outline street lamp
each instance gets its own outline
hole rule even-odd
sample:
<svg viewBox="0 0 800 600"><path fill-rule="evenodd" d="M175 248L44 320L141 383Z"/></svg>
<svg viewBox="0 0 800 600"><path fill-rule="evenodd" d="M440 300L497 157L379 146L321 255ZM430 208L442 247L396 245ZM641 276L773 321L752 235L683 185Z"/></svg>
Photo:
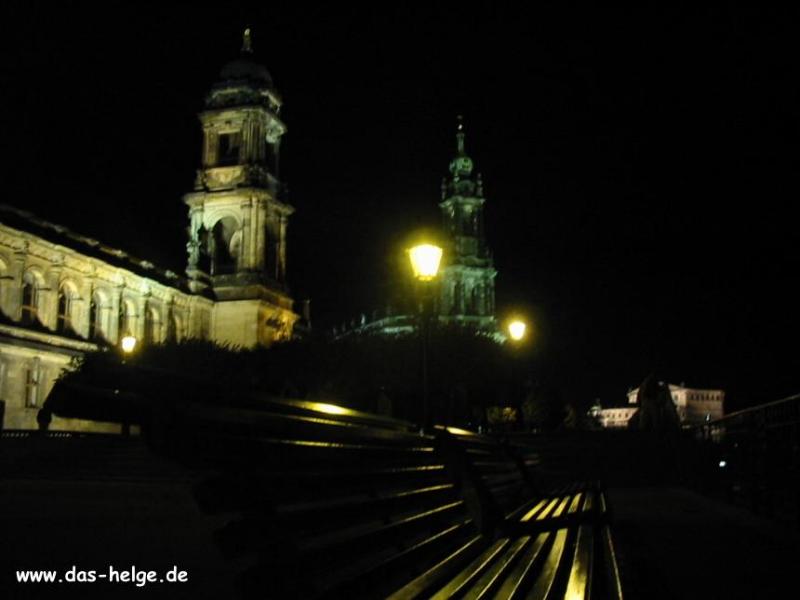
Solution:
<svg viewBox="0 0 800 600"><path fill-rule="evenodd" d="M409 255L415 278L420 281L425 282L432 281L437 275L443 252L441 247L431 244L420 244L409 249Z"/></svg>
<svg viewBox="0 0 800 600"><path fill-rule="evenodd" d="M527 328L527 324L523 321L519 319L515 319L510 321L507 328L508 328L509 337L514 341L517 342L521 341L525 336Z"/></svg>
<svg viewBox="0 0 800 600"><path fill-rule="evenodd" d="M430 430L429 394L428 389L428 348L430 332L430 326L433 310L432 282L437 276L442 257L443 251L441 247L428 243L423 243L411 247L408 252L415 279L419 282L421 296L420 311L420 332L422 355L422 399L423 408L422 431Z"/></svg>
<svg viewBox="0 0 800 600"><path fill-rule="evenodd" d="M137 339L131 334L126 334L121 340L121 347L122 351L126 354L131 354L135 349L137 343Z"/></svg>
<svg viewBox="0 0 800 600"><path fill-rule="evenodd" d="M520 416L522 415L522 403L525 391L525 382L523 376L520 387L518 380L520 379L519 374L523 358L522 353L525 338L528 333L528 325L525 321L518 317L513 317L507 322L506 327L511 348L511 356L509 357L511 401L517 409Z"/></svg>

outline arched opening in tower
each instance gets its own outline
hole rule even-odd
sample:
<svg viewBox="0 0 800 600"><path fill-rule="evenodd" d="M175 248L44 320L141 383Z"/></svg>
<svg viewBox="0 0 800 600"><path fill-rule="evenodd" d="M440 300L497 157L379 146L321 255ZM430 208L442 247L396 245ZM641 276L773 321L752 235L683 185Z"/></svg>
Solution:
<svg viewBox="0 0 800 600"><path fill-rule="evenodd" d="M209 242L209 254L212 258L211 270L213 275L233 274L236 270L241 241L241 235L239 231L239 225L234 217L222 217L213 227Z"/></svg>

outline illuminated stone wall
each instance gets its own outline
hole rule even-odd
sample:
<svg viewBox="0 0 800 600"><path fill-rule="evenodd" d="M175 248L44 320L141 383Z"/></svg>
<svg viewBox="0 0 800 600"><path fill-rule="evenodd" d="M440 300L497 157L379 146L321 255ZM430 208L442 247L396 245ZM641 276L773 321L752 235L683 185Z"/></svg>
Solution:
<svg viewBox="0 0 800 600"><path fill-rule="evenodd" d="M60 226L43 221L9 207L0 209L0 352L0 398L6 402L5 428L32 428L36 426L35 415L62 369L67 368L73 358L107 345L118 345L121 335L128 333L147 343L160 343L170 339L177 341L190 337L210 339L215 306L211 300L179 290L180 278L96 241L73 233ZM68 243L109 259L105 260L69 247ZM175 287L157 280L175 278ZM151 278L140 274L152 270ZM109 263L111 259L127 268Z"/></svg>
<svg viewBox="0 0 800 600"><path fill-rule="evenodd" d="M190 338L206 339L232 347L264 346L291 338L296 319L286 284L286 231L293 208L283 201L284 189L278 178L280 139L287 129L279 117L281 102L266 68L254 61L249 31L245 32L241 56L223 66L219 79L211 88L199 117L203 132L202 160L193 191L184 197L189 212L187 278L90 239L11 207L0 206L0 398L6 402L5 428L36 428L36 415L58 375L83 353L118 344L124 335L133 335L142 343L159 343ZM53 429L83 429L85 424L55 420Z"/></svg>

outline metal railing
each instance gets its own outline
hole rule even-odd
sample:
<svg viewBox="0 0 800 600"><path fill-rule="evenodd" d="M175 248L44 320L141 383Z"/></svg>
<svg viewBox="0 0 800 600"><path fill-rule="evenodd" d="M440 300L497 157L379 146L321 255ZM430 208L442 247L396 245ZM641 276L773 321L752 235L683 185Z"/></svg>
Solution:
<svg viewBox="0 0 800 600"><path fill-rule="evenodd" d="M800 525L800 393L787 398L739 411L694 428L695 438L702 443L713 460L715 469L711 479L732 498L745 501L755 511L763 514L795 518Z"/></svg>

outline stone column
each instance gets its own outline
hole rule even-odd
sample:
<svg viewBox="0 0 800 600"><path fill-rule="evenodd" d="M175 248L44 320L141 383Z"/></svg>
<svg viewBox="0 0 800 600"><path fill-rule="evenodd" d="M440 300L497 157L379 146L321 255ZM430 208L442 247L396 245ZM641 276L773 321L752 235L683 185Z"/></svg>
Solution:
<svg viewBox="0 0 800 600"><path fill-rule="evenodd" d="M253 207L253 217L252 226L254 234L254 245L253 249L255 261L253 267L257 272L263 272L265 268L265 259L266 251L265 247L266 241L266 202L262 199L255 199Z"/></svg>
<svg viewBox="0 0 800 600"><path fill-rule="evenodd" d="M266 220L266 232L267 236L266 243L266 268L268 276L273 279L279 280L279 266L280 262L279 258L280 248L280 217L272 207L267 211Z"/></svg>
<svg viewBox="0 0 800 600"><path fill-rule="evenodd" d="M217 142L217 134L213 127L207 125L204 129L204 137L203 168L209 168L215 166L217 157L216 158Z"/></svg>
<svg viewBox="0 0 800 600"><path fill-rule="evenodd" d="M288 223L288 218L284 215L280 215L279 220L279 236L278 267L278 280L282 282L285 280L286 274L287 263L286 254L286 231Z"/></svg>
<svg viewBox="0 0 800 600"><path fill-rule="evenodd" d="M61 266L53 266L45 276L45 285L46 289L42 290L42 296L40 300L41 313L40 316L40 321L50 329L55 330L57 326L59 286L63 270Z"/></svg>
<svg viewBox="0 0 800 600"><path fill-rule="evenodd" d="M104 330L107 334L108 341L112 343L119 343L122 336L120 329L120 316L122 307L123 297L125 287L122 285L116 287L114 292L109 301L110 305L107 310L103 311L106 315L104 320L107 326Z"/></svg>
<svg viewBox="0 0 800 600"><path fill-rule="evenodd" d="M252 229L252 202L249 197L242 200L240 204L241 224L241 245L239 255L237 258L237 272L243 270L251 270L252 266L255 261L252 255L253 250Z"/></svg>
<svg viewBox="0 0 800 600"><path fill-rule="evenodd" d="M147 313L148 311L148 302L150 298L150 294L141 294L135 299L134 303L136 307L136 314L133 325L134 335L139 340L144 340L145 321L148 317Z"/></svg>
<svg viewBox="0 0 800 600"><path fill-rule="evenodd" d="M194 206L190 209L189 216L190 223L189 226L189 240L187 244L187 272L198 269L199 255L202 249L200 247L199 230L203 222L203 211L201 207Z"/></svg>
<svg viewBox="0 0 800 600"><path fill-rule="evenodd" d="M278 138L273 145L273 163L272 168L274 171L274 176L279 179L280 175L280 138Z"/></svg>
<svg viewBox="0 0 800 600"><path fill-rule="evenodd" d="M80 336L88 339L89 333L90 314L91 306L93 281L91 277L83 277L80 284L77 288L75 300L72 310L72 325L75 332Z"/></svg>

